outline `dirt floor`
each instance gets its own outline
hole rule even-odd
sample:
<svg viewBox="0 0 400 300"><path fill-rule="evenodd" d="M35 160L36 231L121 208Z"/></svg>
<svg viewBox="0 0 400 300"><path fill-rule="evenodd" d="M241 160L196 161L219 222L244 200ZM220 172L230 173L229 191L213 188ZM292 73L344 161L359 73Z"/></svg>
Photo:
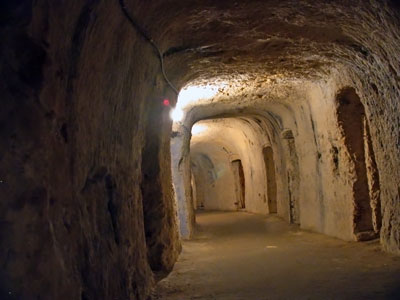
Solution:
<svg viewBox="0 0 400 300"><path fill-rule="evenodd" d="M238 300L263 299L400 299L400 258L381 252L378 240L365 243L346 242L319 234L302 231L295 226L288 224L276 216L263 216L240 212L202 212L197 215L197 231L193 240L183 242L183 251L171 274L159 283L154 292L153 299L233 299Z"/></svg>

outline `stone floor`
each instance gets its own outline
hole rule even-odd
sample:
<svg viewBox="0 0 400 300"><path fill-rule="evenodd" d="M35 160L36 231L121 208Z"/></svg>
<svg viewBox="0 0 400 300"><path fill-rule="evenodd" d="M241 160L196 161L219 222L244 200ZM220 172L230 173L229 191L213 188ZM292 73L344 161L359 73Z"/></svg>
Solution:
<svg viewBox="0 0 400 300"><path fill-rule="evenodd" d="M240 212L202 212L197 215L197 231L193 240L183 242L183 251L171 274L159 283L154 292L153 299L229 299L242 300L255 299L259 300L268 299L400 299L400 258L381 252L378 240L365 243L346 242L319 234L302 231L293 225L289 225L276 216L263 216Z"/></svg>

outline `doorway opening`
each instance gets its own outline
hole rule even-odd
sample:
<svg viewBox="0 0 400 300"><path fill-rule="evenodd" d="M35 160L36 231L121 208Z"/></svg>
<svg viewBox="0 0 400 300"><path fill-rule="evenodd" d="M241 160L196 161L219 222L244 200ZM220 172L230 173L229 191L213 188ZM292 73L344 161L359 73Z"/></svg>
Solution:
<svg viewBox="0 0 400 300"><path fill-rule="evenodd" d="M233 172L234 180L236 200L235 204L236 204L238 209L245 209L245 181L243 167L240 159L231 162Z"/></svg>
<svg viewBox="0 0 400 300"><path fill-rule="evenodd" d="M191 174L191 185L190 183L191 191L191 195L193 203L193 207L195 210L199 208L202 205L199 205L198 201L197 192L197 188L195 178L193 171L193 165L192 163Z"/></svg>
<svg viewBox="0 0 400 300"><path fill-rule="evenodd" d="M263 154L265 165L266 174L267 182L267 191L268 203L269 213L277 213L277 189L275 172L275 168L273 152L272 148L270 146L266 146L268 147L263 148Z"/></svg>
<svg viewBox="0 0 400 300"><path fill-rule="evenodd" d="M286 159L287 181L288 187L289 209L289 219L290 223L300 225L300 217L299 192L299 186L300 180L299 165L295 142L293 132L288 129L282 132L282 137L286 142L285 144L287 151L285 151L287 154Z"/></svg>
<svg viewBox="0 0 400 300"><path fill-rule="evenodd" d="M379 190L379 175L376 166L372 144L370 138L368 122L366 119L364 107L354 89L349 87L341 90L337 96L338 114L338 120L350 158L354 165L356 179L353 185L354 204L353 223L354 232L358 240L368 240L377 237L380 229L381 219Z"/></svg>

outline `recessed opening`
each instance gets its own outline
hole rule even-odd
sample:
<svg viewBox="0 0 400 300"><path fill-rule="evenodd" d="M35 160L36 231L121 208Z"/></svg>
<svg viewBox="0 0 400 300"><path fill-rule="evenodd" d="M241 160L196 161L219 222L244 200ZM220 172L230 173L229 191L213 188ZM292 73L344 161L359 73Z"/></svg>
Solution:
<svg viewBox="0 0 400 300"><path fill-rule="evenodd" d="M272 147L268 146L264 148L263 149L263 154L265 165L266 174L267 192L267 199L268 203L269 213L277 213L277 190L275 174L275 168L274 157Z"/></svg>
<svg viewBox="0 0 400 300"><path fill-rule="evenodd" d="M374 152L370 138L368 120L367 121L364 107L354 88L348 87L340 91L337 96L337 110L338 120L344 139L345 144L354 168L355 178L353 185L354 209L353 219L354 225L354 232L359 240L365 240L373 238L378 234L381 222L379 191L379 175L377 170L374 156Z"/></svg>
<svg viewBox="0 0 400 300"><path fill-rule="evenodd" d="M289 200L289 219L290 223L295 224L300 224L300 210L299 195L300 175L298 157L293 132L290 130L284 130L282 133L282 138L284 139L287 150L286 158L287 157L286 163L287 175L288 194Z"/></svg>
<svg viewBox="0 0 400 300"><path fill-rule="evenodd" d="M245 204L245 181L242 163L241 164L241 160L238 159L231 162L232 169L234 177L234 185L236 202L235 203L238 209L243 209L246 207Z"/></svg>

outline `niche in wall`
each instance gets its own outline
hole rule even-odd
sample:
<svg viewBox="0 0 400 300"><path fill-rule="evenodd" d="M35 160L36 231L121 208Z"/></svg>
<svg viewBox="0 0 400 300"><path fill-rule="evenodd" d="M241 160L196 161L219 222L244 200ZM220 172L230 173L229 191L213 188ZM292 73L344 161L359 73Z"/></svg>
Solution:
<svg viewBox="0 0 400 300"><path fill-rule="evenodd" d="M353 186L354 207L353 220L353 225L354 233L358 240L367 240L378 237L381 223L381 218L379 192L379 176L375 161L369 130L369 126L366 117L364 107L354 88L348 87L339 91L337 98L337 113L339 126L344 138L344 142L354 166L354 170L356 177Z"/></svg>
<svg viewBox="0 0 400 300"><path fill-rule="evenodd" d="M287 151L287 155L286 160L287 160L286 167L287 168L286 172L288 188L289 206L289 217L290 223L295 224L300 224L300 216L299 193L300 175L298 157L295 143L294 136L291 130L287 129L282 132L282 139L284 140Z"/></svg>
<svg viewBox="0 0 400 300"><path fill-rule="evenodd" d="M267 193L269 213L277 213L277 187L276 182L275 167L273 151L271 147L269 146L263 148L263 155L265 164L267 184Z"/></svg>
<svg viewBox="0 0 400 300"><path fill-rule="evenodd" d="M236 200L235 204L236 204L238 209L243 209L246 207L245 202L245 181L243 167L240 159L231 162L232 169L234 177L234 186L235 190Z"/></svg>

